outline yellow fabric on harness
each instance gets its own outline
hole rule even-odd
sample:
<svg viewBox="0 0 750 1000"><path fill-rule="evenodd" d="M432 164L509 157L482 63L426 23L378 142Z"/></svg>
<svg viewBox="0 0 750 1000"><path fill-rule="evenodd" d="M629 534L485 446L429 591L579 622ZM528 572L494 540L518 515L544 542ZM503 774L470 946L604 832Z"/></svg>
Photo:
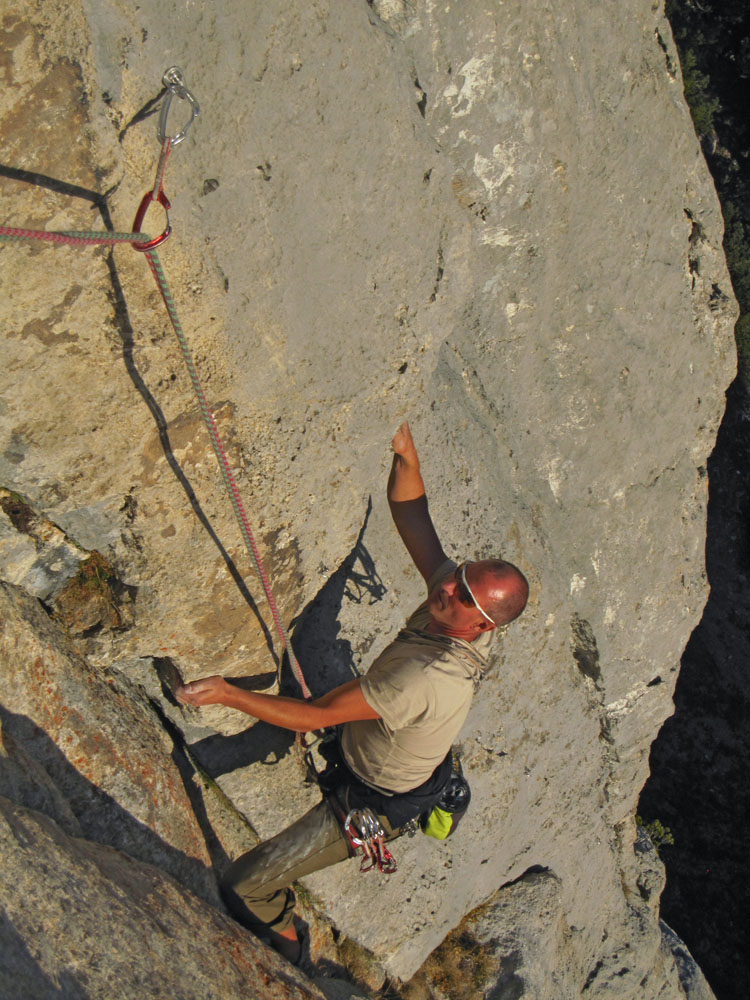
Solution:
<svg viewBox="0 0 750 1000"><path fill-rule="evenodd" d="M439 840L447 839L453 827L453 814L446 811L438 807L434 807L430 814L423 828L424 834Z"/></svg>

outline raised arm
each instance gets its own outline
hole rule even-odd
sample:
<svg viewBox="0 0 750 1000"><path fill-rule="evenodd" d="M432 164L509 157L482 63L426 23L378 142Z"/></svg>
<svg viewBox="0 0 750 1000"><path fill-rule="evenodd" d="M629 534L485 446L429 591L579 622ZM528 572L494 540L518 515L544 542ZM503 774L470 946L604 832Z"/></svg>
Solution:
<svg viewBox="0 0 750 1000"><path fill-rule="evenodd" d="M357 678L338 687L315 701L307 702L292 698L248 691L232 684L220 676L210 676L177 688L176 696L181 702L198 706L213 704L222 704L243 712L267 723L298 732L307 732L352 721L380 718L378 713L373 710L365 699L360 687L361 679Z"/></svg>
<svg viewBox="0 0 750 1000"><path fill-rule="evenodd" d="M395 525L415 565L423 577L427 581L447 558L430 517L424 484L420 471L420 464L408 423L404 422L399 428L392 441L394 456L387 489L388 500Z"/></svg>

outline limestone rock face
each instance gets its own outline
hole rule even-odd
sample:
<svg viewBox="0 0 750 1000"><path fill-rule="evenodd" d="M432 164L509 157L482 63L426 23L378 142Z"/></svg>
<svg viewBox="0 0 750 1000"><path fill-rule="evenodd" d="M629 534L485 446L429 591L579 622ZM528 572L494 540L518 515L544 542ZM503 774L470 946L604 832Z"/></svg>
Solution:
<svg viewBox="0 0 750 1000"><path fill-rule="evenodd" d="M450 554L481 557L500 552L527 572L533 590L528 611L495 645L495 661L460 740L475 802L454 843L398 843L399 877L364 881L349 864L307 880L313 903L343 938L369 950L382 973L407 980L463 916L533 870L549 872L556 917L544 930L549 954L565 939L565 989L596 996L643 996L617 963L627 945L655 998L685 995L664 954L656 904L635 861L634 807L645 779L649 746L669 712L680 654L704 604L705 467L734 367L734 305L721 251L721 217L684 102L676 53L660 6L641 0L606 6L514 0L437 5L403 0L221 2L210 5L77 0L65 7L20 0L3 18L1 216L14 226L129 231L141 195L153 187L158 150L153 115L165 67L178 62L203 109L184 142L170 154L165 177L174 234L159 252L284 618L314 693L364 671L422 595L382 500L392 431L410 418L441 538ZM52 653L51 623L31 598L4 590L3 653L12 684L3 687L3 795L48 815L65 833L119 848L215 901L207 867L221 858L169 758L180 740L263 837L276 832L313 799L287 737L221 708L182 714L160 684L143 694L143 665L167 659L188 679L220 671L256 688L273 686L279 654L263 592L250 567L159 295L139 253L3 244L0 485L60 532L73 552L102 554L128 593L128 620L100 619L79 631L75 649ZM51 603L76 566L44 561L44 587L33 591L34 541L9 519L0 523L5 578ZM531 892L519 913L518 941L538 927L543 898ZM101 824L118 811L127 819L117 842L101 833ZM66 692L67 717L55 716L44 684ZM169 127L181 128L188 114L176 100ZM143 226L160 232L161 210L151 209Z"/></svg>
<svg viewBox="0 0 750 1000"><path fill-rule="evenodd" d="M15 761L20 767L28 758L49 777L39 784L46 788L49 779L69 809L52 809L50 814L70 831L124 851L136 858L157 865L212 902L218 901L205 842L179 773L171 761L172 743L136 687L118 685L114 677L98 675L87 663L66 650L64 641L37 601L1 583L0 605L3 670L2 733L24 755ZM35 771L28 771L29 783L36 786ZM76 820L72 825L67 810Z"/></svg>
<svg viewBox="0 0 750 1000"><path fill-rule="evenodd" d="M79 837L69 837L48 816L21 807L0 795L0 839L3 861L0 883L4 909L1 935L0 990L5 997L33 997L39 1000L56 997L140 999L145 996L159 998L183 997L189 1000L233 1000L248 997L248 992L279 1000L299 1000L323 997L304 977L232 921L157 869L110 848Z"/></svg>
<svg viewBox="0 0 750 1000"><path fill-rule="evenodd" d="M477 996L478 986L491 996L517 996L535 1000L575 1000L581 996L581 971L577 966L575 939L578 930L567 925L558 880L552 874L541 869L532 871L502 889L486 903L467 916L430 957L411 984L414 990L428 985L457 1000ZM614 961L602 977L610 996L638 996L667 997L684 995L690 1000L709 1000L713 994L684 944L663 922L661 941L655 937L653 949L631 947L638 934L611 945ZM637 853L651 853L650 864L641 859L641 868L654 866L655 851L642 835ZM634 923L643 916L633 912Z"/></svg>

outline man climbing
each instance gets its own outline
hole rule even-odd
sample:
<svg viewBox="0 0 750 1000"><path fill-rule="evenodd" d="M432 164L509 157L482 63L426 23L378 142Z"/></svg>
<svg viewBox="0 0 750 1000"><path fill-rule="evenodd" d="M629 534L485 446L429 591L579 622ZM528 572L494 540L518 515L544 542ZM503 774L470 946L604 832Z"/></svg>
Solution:
<svg viewBox="0 0 750 1000"><path fill-rule="evenodd" d="M427 585L428 599L413 613L396 639L381 653L364 676L348 682L313 701L249 692L215 675L181 686L176 695L183 702L198 706L216 703L235 708L267 723L303 733L338 726L344 784L280 834L235 860L223 878L222 892L234 917L263 937L293 962L299 959L300 946L293 920L295 897L289 885L299 878L349 857L352 851L342 823L353 804L371 806L388 840L398 835L405 823L436 802L451 773L450 752L469 711L472 695L487 665L486 654L495 628L513 620L525 609L529 585L520 570L504 560L482 560L458 565L446 556L430 517L418 456L407 422L402 424L392 440L394 455L387 491L395 527Z"/></svg>

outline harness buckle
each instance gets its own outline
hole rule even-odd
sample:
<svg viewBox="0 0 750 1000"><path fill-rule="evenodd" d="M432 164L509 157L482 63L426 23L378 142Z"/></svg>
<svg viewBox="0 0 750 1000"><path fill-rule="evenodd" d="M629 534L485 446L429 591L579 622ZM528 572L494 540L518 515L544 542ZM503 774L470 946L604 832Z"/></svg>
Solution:
<svg viewBox="0 0 750 1000"><path fill-rule="evenodd" d="M162 81L167 90L161 106L157 129L158 141L163 144L168 138L170 146L174 146L183 141L190 126L201 110L195 98L186 86L181 69L177 66L171 66L163 74ZM190 118L180 131L171 136L167 135L167 125L171 103L175 96L187 102L190 106Z"/></svg>

